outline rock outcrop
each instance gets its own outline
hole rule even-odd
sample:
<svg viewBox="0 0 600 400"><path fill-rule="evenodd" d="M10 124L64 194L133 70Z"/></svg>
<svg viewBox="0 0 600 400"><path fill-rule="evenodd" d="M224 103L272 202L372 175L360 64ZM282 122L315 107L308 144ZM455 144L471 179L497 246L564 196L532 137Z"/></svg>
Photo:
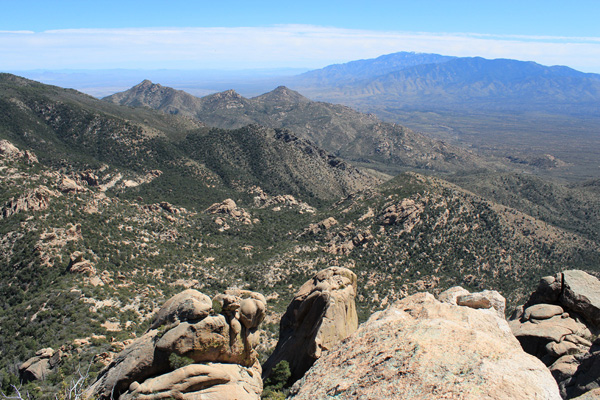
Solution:
<svg viewBox="0 0 600 400"><path fill-rule="evenodd" d="M559 385L563 398L572 398L600 386L600 342L597 347L592 345L592 338L598 334L600 326L600 280L582 271L568 270L553 276L548 276L541 279L537 289L532 294L526 304L517 308L511 317L509 323L513 332L520 342L525 351L539 358L548 366Z"/></svg>
<svg viewBox="0 0 600 400"><path fill-rule="evenodd" d="M494 308L473 308L451 304L454 295L448 296L449 302L440 302L429 293L418 293L395 303L386 310L376 313L351 336L333 350L319 359L303 378L292 387L291 399L400 399L439 399L443 398L462 399L560 399L558 388L549 371L538 359L524 352L511 332L506 320L500 317Z"/></svg>
<svg viewBox="0 0 600 400"><path fill-rule="evenodd" d="M261 369L256 352L253 348L253 335L264 318L266 310L266 299L258 293L240 290L227 291L211 299L199 292L189 289L168 300L154 318L150 328L144 335L124 349L121 354L101 372L96 382L86 392L87 398L112 399L142 399L149 400L170 398L191 399L259 399L262 390Z"/></svg>
<svg viewBox="0 0 600 400"><path fill-rule="evenodd" d="M240 222L245 225L249 225L253 223L251 216L245 209L238 207L234 200L230 199L226 199L220 203L215 203L205 210L206 213L220 215L228 217L235 221ZM215 220L215 224L222 226L223 230L229 229L229 227L224 219L218 216Z"/></svg>
<svg viewBox="0 0 600 400"><path fill-rule="evenodd" d="M279 341L274 351L264 365L263 379L268 378L273 368L280 362L284 360L289 363L291 375L289 384L301 378L304 374L322 354L333 349L337 344L357 330L358 320L355 303L355 299L357 288L357 276L349 269L338 267L330 267L318 273L301 287L290 304L281 320Z"/></svg>
<svg viewBox="0 0 600 400"><path fill-rule="evenodd" d="M41 380L44 380L59 364L63 355L62 351L60 349L55 351L51 348L45 348L37 351L34 357L32 357L19 366L19 373L21 381L26 382Z"/></svg>
<svg viewBox="0 0 600 400"><path fill-rule="evenodd" d="M17 198L11 198L1 211L0 217L6 218L23 211L38 211L47 209L50 203L51 198L60 196L60 194L43 186L38 187L38 188L27 191Z"/></svg>
<svg viewBox="0 0 600 400"><path fill-rule="evenodd" d="M0 140L0 157L6 160L17 160L21 159L30 164L38 163L37 155L28 150L22 151L20 150L10 142L6 140Z"/></svg>

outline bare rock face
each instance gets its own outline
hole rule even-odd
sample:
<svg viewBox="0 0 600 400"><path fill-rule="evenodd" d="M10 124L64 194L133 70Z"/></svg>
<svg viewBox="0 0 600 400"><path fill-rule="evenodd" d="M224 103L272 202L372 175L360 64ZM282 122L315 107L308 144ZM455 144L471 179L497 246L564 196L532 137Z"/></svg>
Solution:
<svg viewBox="0 0 600 400"><path fill-rule="evenodd" d="M600 386L600 353L592 345L592 339L600 331L600 280L582 271L570 270L555 275L542 278L536 290L530 297L527 303L516 310L508 323L525 351L541 359L549 368L557 382L564 398L570 398Z"/></svg>
<svg viewBox="0 0 600 400"><path fill-rule="evenodd" d="M101 371L97 380L86 392L87 398L110 399L163 399L167 398L192 399L259 399L262 391L261 368L251 338L265 316L266 302L263 296L257 293L239 290L227 291L212 299L197 291L189 289L168 300L156 315L148 332L124 349L114 361Z"/></svg>
<svg viewBox="0 0 600 400"><path fill-rule="evenodd" d="M538 359L524 352L511 332L505 319L499 317L493 309L477 309L440 302L429 293L419 293L397 302L384 311L376 313L351 336L330 352L319 359L303 378L292 387L290 399L306 399L438 399L445 398L458 399L560 399L558 388L549 371Z"/></svg>
<svg viewBox="0 0 600 400"><path fill-rule="evenodd" d="M355 303L357 284L357 276L349 269L338 267L330 267L318 273L301 287L290 304L281 320L279 341L273 353L263 366L264 371L263 378L269 377L272 369L281 361L285 360L290 364L291 382L298 380L324 353L331 350L341 341L352 334L358 328L358 320Z"/></svg>

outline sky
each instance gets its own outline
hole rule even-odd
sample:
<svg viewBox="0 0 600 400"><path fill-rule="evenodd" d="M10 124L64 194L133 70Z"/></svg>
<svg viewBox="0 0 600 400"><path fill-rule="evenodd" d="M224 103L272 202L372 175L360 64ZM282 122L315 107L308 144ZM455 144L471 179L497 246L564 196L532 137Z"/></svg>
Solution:
<svg viewBox="0 0 600 400"><path fill-rule="evenodd" d="M410 51L459 56L479 56L487 58L508 58L538 62L545 65L566 65L582 71L600 73L600 0L577 1L533 0L475 0L315 1L271 1L93 0L0 0L0 71L84 69L211 69L320 68L330 64L375 57L400 51Z"/></svg>

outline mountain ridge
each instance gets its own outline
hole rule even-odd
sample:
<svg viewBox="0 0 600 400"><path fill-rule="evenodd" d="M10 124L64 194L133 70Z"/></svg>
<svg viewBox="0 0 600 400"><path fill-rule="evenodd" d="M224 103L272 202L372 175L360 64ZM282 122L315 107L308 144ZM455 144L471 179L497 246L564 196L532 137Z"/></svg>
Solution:
<svg viewBox="0 0 600 400"><path fill-rule="evenodd" d="M159 97L143 105L167 112L193 117L207 125L231 129L254 123L266 126L289 129L300 137L310 140L319 146L352 162L358 162L370 167L399 171L403 168L412 168L450 172L476 168L497 168L497 164L482 159L470 152L429 138L397 124L384 123L371 114L364 114L345 106L313 101L287 87L281 86L272 91L253 98L247 99L233 91L222 92L199 98L190 99L190 95L178 93L182 100L164 97L159 90L150 89L143 93L138 92L139 85L127 91L104 98L105 101L132 106L138 105L144 97Z"/></svg>

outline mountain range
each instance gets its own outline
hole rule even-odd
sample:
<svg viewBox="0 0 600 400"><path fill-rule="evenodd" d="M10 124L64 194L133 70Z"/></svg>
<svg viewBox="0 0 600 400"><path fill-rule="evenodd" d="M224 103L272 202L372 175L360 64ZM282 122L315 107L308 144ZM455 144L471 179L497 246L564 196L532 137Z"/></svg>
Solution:
<svg viewBox="0 0 600 400"><path fill-rule="evenodd" d="M547 67L536 63L505 59L490 60L479 57L446 57L434 54L397 53L370 60L357 61L346 64L330 66L320 70L311 71L297 76L291 86L313 97L328 101L342 99L363 104L375 101L392 104L399 109L422 108L428 104L431 108L461 110L467 107L474 110L523 112L528 111L561 112L575 115L598 114L598 102L600 98L600 75L580 72L564 66Z"/></svg>

